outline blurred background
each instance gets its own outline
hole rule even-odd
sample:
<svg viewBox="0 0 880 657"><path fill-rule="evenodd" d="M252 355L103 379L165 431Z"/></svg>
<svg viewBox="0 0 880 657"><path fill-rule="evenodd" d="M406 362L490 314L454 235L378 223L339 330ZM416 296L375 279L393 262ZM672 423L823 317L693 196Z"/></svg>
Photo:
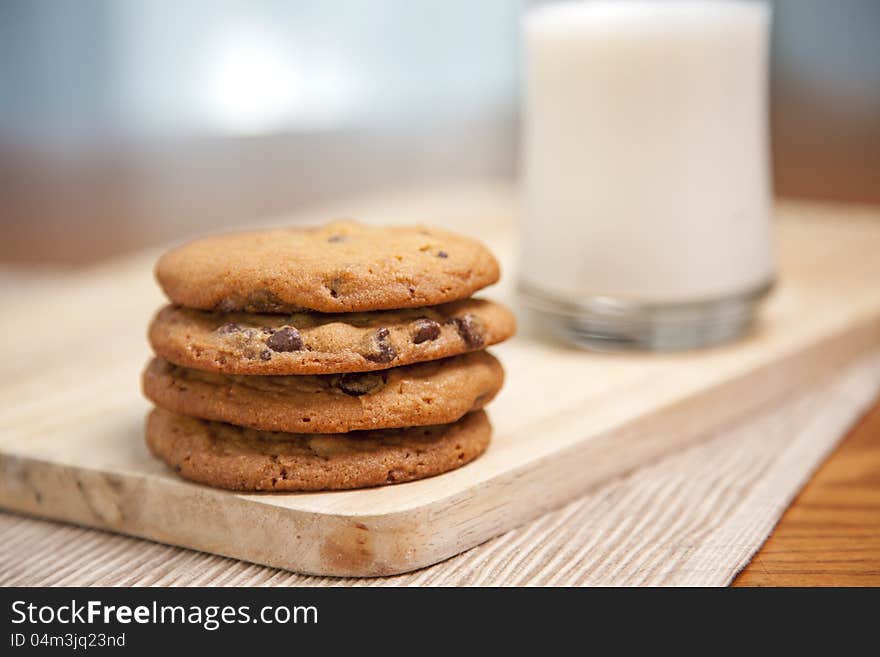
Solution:
<svg viewBox="0 0 880 657"><path fill-rule="evenodd" d="M519 78L519 15L532 1L501 0L0 0L0 264L88 262L199 232L357 194L399 190L427 183L477 179L514 181L516 173ZM774 5L771 113L775 184L778 195L880 203L880 3L876 0L777 0Z"/></svg>

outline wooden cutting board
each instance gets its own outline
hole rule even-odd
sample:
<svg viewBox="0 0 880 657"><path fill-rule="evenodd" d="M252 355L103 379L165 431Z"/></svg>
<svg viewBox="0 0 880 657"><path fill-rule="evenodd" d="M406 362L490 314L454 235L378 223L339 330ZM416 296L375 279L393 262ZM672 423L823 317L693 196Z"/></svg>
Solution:
<svg viewBox="0 0 880 657"><path fill-rule="evenodd" d="M507 368L507 386L489 409L496 433L487 455L458 471L424 481L361 491L300 494L237 494L183 482L148 455L142 441L142 423L148 406L139 393L139 372L148 356L144 327L162 299L151 278L152 252L76 275L43 291L7 291L0 317L5 344L0 373L0 506L26 513L68 521L306 573L369 576L405 572L445 559L566 502L607 478L617 476L704 437L843 364L880 342L880 209L824 205L780 205L777 220L781 276L754 332L736 344L696 352L673 354L593 354L570 349L547 340L523 317L519 336L493 350ZM502 258L508 281L486 294L512 303L515 240L513 195L502 190L405 197L337 206L303 214L295 219L318 220L346 212L369 220L422 221L461 228L486 240Z"/></svg>

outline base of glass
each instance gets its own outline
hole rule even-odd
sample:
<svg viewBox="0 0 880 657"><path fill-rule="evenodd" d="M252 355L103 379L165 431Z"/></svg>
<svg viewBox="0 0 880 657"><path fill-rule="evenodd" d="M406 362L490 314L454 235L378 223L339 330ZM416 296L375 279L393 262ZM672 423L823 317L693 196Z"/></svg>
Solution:
<svg viewBox="0 0 880 657"><path fill-rule="evenodd" d="M773 287L773 280L743 292L712 300L671 304L647 304L599 296L574 301L566 300L541 292L526 284L520 284L519 292L525 304L539 313L549 328L566 340L584 348L602 351L629 349L636 350L680 350L711 346L732 340L747 331L753 322L758 304Z"/></svg>

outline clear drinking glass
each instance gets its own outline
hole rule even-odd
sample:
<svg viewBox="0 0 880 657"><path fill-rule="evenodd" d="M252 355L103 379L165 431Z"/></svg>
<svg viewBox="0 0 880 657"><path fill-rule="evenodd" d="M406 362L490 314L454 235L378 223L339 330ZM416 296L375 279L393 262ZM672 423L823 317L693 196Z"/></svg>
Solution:
<svg viewBox="0 0 880 657"><path fill-rule="evenodd" d="M775 269L771 230L771 189L767 127L767 81L770 10L762 1L637 2L621 0L555 4L534 8L524 16L526 83L523 134L523 243L519 285L522 298L574 342L591 347L690 348L724 341L741 334L752 323L757 304L773 284Z"/></svg>

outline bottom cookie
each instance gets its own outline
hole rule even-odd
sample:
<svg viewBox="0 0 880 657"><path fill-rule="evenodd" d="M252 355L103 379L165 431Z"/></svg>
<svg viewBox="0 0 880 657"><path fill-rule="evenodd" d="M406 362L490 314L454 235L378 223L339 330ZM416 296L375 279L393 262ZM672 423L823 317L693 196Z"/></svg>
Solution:
<svg viewBox="0 0 880 657"><path fill-rule="evenodd" d="M157 408L148 415L146 426L146 442L152 453L187 479L212 486L234 490L282 492L350 489L398 483L429 477L458 468L480 456L488 446L492 429L484 410L470 413L452 424L400 429L362 431L345 434L298 434L261 431L179 415Z"/></svg>

